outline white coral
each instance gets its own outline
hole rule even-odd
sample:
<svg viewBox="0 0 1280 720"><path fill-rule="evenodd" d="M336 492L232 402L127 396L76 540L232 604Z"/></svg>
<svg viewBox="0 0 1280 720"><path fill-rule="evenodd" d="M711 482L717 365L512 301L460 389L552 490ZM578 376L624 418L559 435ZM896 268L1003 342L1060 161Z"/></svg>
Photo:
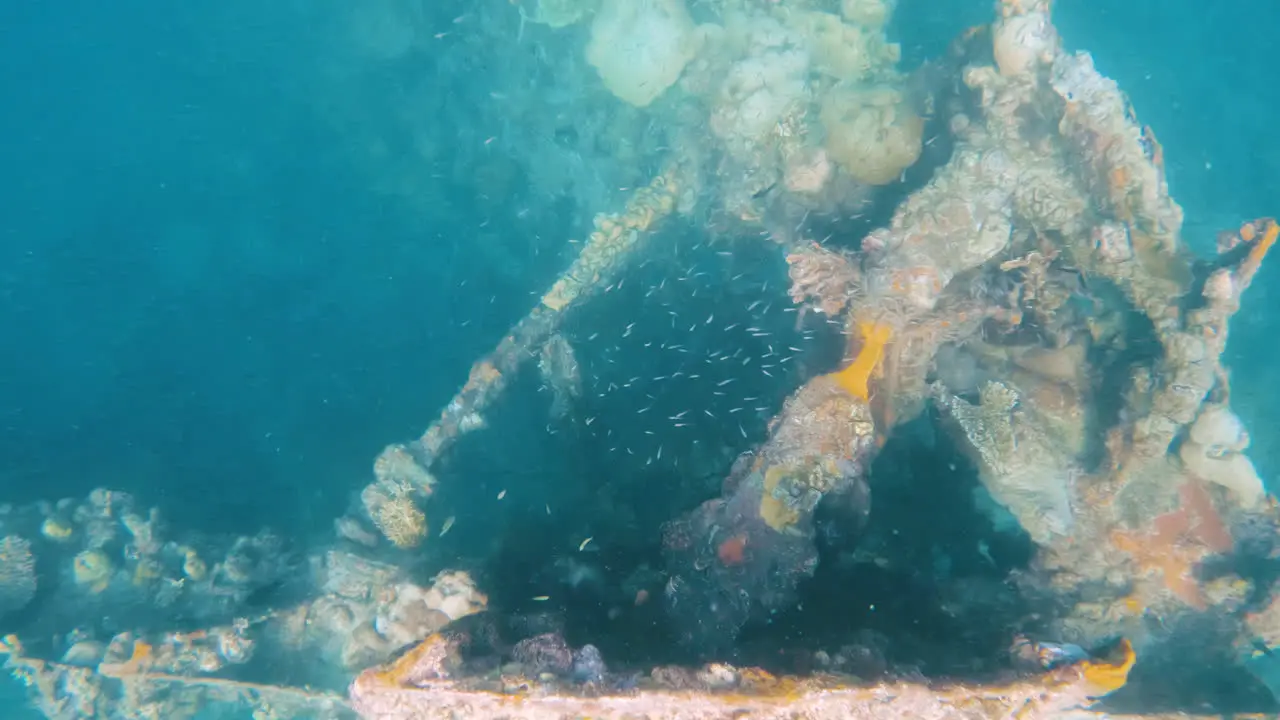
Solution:
<svg viewBox="0 0 1280 720"><path fill-rule="evenodd" d="M808 54L798 50L770 51L743 59L731 67L720 89L717 102L711 116L711 129L733 148L766 140L774 131L790 107L802 101L806 92L806 74L809 68Z"/></svg>
<svg viewBox="0 0 1280 720"><path fill-rule="evenodd" d="M1007 18L997 23L993 31L993 55L1000 73L1006 77L1026 75L1032 72L1042 63L1051 62L1058 48L1058 36L1046 13L1028 13Z"/></svg>
<svg viewBox="0 0 1280 720"><path fill-rule="evenodd" d="M1203 410L1192 426L1178 454L1184 465L1192 474L1227 489L1244 508L1255 509L1263 502L1267 493L1263 482L1250 459L1241 452L1248 447L1250 440L1242 421L1225 406L1213 405Z"/></svg>
<svg viewBox="0 0 1280 720"><path fill-rule="evenodd" d="M678 80L688 62L697 54L701 41L683 0L605 0L594 20L586 54L589 63L594 66L607 88L617 97L637 107L647 106Z"/></svg>
<svg viewBox="0 0 1280 720"><path fill-rule="evenodd" d="M892 86L874 86L870 87L841 85L832 89L823 100L820 117L827 134L826 148L831 156L859 181L872 185L883 185L897 180L905 169L914 164L922 152L923 120L915 112L902 91Z"/></svg>

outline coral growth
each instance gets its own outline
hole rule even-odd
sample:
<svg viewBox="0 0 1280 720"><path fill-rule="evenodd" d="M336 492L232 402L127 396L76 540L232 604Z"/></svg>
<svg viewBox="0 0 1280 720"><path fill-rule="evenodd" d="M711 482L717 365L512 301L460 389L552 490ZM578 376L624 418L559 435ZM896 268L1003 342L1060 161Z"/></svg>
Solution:
<svg viewBox="0 0 1280 720"><path fill-rule="evenodd" d="M487 597L478 590L474 581L468 573L461 571L449 571L440 573L433 579L433 583L424 600L428 606L443 613L451 620L456 620L483 610L488 602Z"/></svg>
<svg viewBox="0 0 1280 720"><path fill-rule="evenodd" d="M427 496L431 494L435 480L404 445L390 445L379 455L374 464L375 481L361 492L361 501L368 516L382 533L396 546L404 549L416 547L425 538L427 527L425 515L418 507L414 499L415 495Z"/></svg>
<svg viewBox="0 0 1280 720"><path fill-rule="evenodd" d="M91 592L95 594L101 593L108 587L115 569L112 562L108 556L99 550L85 550L75 556L73 560L73 576L76 584L86 588Z"/></svg>
<svg viewBox="0 0 1280 720"><path fill-rule="evenodd" d="M870 29L857 24L846 24L839 15L813 10L797 10L789 13L793 26L807 41L818 71L837 80L849 82L860 82L868 79L880 68L893 65L901 57L898 45L886 43L879 28Z"/></svg>
<svg viewBox="0 0 1280 720"><path fill-rule="evenodd" d="M378 486L371 485L362 491L361 498L367 513L382 534L396 546L403 549L410 549L418 546L426 536L427 526L425 515L416 505L411 497L406 494L390 495L384 494Z"/></svg>
<svg viewBox="0 0 1280 720"><path fill-rule="evenodd" d="M484 610L488 601L466 572L446 571L436 576L430 586L422 586L408 579L401 568L371 561L345 552L331 551L317 561L317 596L296 608L280 613L267 624L263 633L272 643L315 655L334 667L356 670L385 661L397 651L422 640L451 622Z"/></svg>
<svg viewBox="0 0 1280 720"><path fill-rule="evenodd" d="M1019 393L1008 385L990 381L982 387L979 404L975 406L938 388L937 400L959 427L979 464L981 480L993 498L1016 517L1021 527L1039 544L1047 544L1069 533L1074 525L1073 495L1075 479L1082 474L1069 455L1063 452L1065 446L1049 434L1044 418L1019 400Z"/></svg>
<svg viewBox="0 0 1280 720"><path fill-rule="evenodd" d="M1117 548L1131 556L1139 567L1160 572L1164 588L1192 608L1202 609L1208 604L1195 572L1198 565L1207 555L1229 553L1235 543L1201 481L1192 479L1183 483L1180 489L1181 504L1177 509L1155 517L1143 533L1117 529L1112 532L1111 541Z"/></svg>
<svg viewBox="0 0 1280 720"><path fill-rule="evenodd" d="M588 62L595 67L606 87L617 97L637 107L647 106L678 80L685 66L697 54L701 40L683 0L646 0L642 3L625 0L603 0L592 25L591 36L586 52Z"/></svg>
<svg viewBox="0 0 1280 720"><path fill-rule="evenodd" d="M902 91L892 86L837 86L824 96L820 118L827 135L826 148L831 157L860 182L872 185L884 185L899 179L904 170L916 162L922 151L924 121L911 106Z"/></svg>
<svg viewBox="0 0 1280 720"><path fill-rule="evenodd" d="M777 532L784 532L795 525L801 518L800 510L795 507L795 501L788 498L787 493L788 485L783 483L788 474L788 470L781 466L773 466L766 471L763 481L763 490L758 509L759 516L767 526ZM743 543L745 547L745 536L743 536Z"/></svg>
<svg viewBox="0 0 1280 720"><path fill-rule="evenodd" d="M30 542L14 534L0 538L0 616L25 607L34 597L37 587L35 564Z"/></svg>
<svg viewBox="0 0 1280 720"><path fill-rule="evenodd" d="M1168 195L1160 145L1086 55L1064 53L1044 0L1003 0L991 31L962 38L942 80L894 73L898 49L883 38L892 0L844 0L824 6L788 0L712 3L697 12L724 27L696 27L684 0L603 0L591 26L587 58L611 93L631 106L614 119L669 147L678 163L632 194L623 212L598 214L578 257L488 355L476 361L465 384L419 441L384 449L360 498L366 517L339 519L337 543L303 562L305 578L286 584L287 553L268 535L224 541L168 536L157 516L108 491L0 517L0 610L32 609L37 554L55 586L53 602L102 608L121 598L144 610L52 634L62 662L23 661L19 643L7 642L13 666L54 715L168 717L209 697L250 706L261 715L330 716L344 710L334 696L207 676L236 664L312 654L338 678L374 664L351 685L353 705L373 718L531 714L589 716L860 715L1061 717L1126 683L1137 657L1180 626L1178 612L1213 610L1217 628L1276 646L1274 589L1234 573L1274 560L1276 512L1245 452L1248 436L1228 407L1230 389L1220 360L1230 316L1280 231L1271 220L1248 223L1226 240L1221 257L1194 265L1180 244L1181 211ZM432 494L439 460L460 436L486 428L494 405L532 357L556 393L555 415L594 400L561 327L569 310L616 282L660 219L709 196L699 179L715 174L716 206L698 219L743 243L769 235L786 251L798 339L785 354L772 325L751 334L768 348L776 387L805 378L711 499L661 527L665 574L649 566L605 603L609 618L665 610L675 639L700 652L730 650L740 628L796 610L799 587L826 558L937 590L956 627L992 607L1007 613L976 632L1027 625L1054 635L1051 674L990 688L893 682L856 688L824 675L793 679L721 664L620 678L591 644L574 651L552 622L560 597L535 595L536 615L492 612L537 628L471 667L460 648L493 639L482 615L488 600L465 572L440 572L428 587L394 562L438 568L436 548L400 554L368 532L368 520L397 548L417 548L428 530L422 503ZM984 508L1008 535L981 523L976 548L937 543L903 569L882 556L925 539L868 529L871 460L894 425L919 414L931 383L933 399L978 470ZM845 368L816 378L818 328L853 326L861 347ZM596 10L593 0L523 0L524 19L564 27ZM732 411L745 451L774 407L761 397ZM886 643L849 650L878 674L887 668ZM893 209L894 192L871 188L918 177L926 183ZM924 421L902 428L904 441L943 448ZM926 119L943 113L938 143L921 166ZM893 466L889 455L881 488L927 481ZM1126 635L1111 659L1083 658L1119 632ZM814 666L844 672L857 663L812 654ZM289 598L290 607L261 610L261 595ZM618 162L641 167L646 159L629 146ZM164 621L183 631L120 630ZM801 239L830 233L837 252ZM412 38L390 30L398 54Z"/></svg>
<svg viewBox="0 0 1280 720"><path fill-rule="evenodd" d="M993 29L993 55L997 67L1002 74L1008 76L1019 76L1031 74L1038 68L1052 62L1059 43L1056 31L1045 12L1030 12L1006 17L997 22Z"/></svg>
<svg viewBox="0 0 1280 720"><path fill-rule="evenodd" d="M833 176L833 165L824 148L803 148L786 157L784 172L784 184L791 193L806 194L816 194L823 191Z"/></svg>
<svg viewBox="0 0 1280 720"><path fill-rule="evenodd" d="M828 316L837 316L847 307L856 285L858 276L855 265L843 255L814 244L794 251L787 255L788 272L791 283L789 293L792 301L798 304L809 303Z"/></svg>
<svg viewBox="0 0 1280 720"><path fill-rule="evenodd" d="M100 718L156 718L189 717L193 708L217 708L228 715L267 718L306 717L318 720L338 720L350 717L350 708L342 697L336 694L312 689L246 682L226 678L175 674L154 669L151 663L153 648L144 641L129 642L131 656L122 662L99 666L98 670L24 656L21 644L7 642L1 651L9 655L6 666L29 690L34 707L49 717Z"/></svg>
<svg viewBox="0 0 1280 720"><path fill-rule="evenodd" d="M749 161L778 130L783 119L797 107L806 104L808 91L805 80L810 64L810 57L801 50L766 44L758 51L732 64L719 87L710 119L710 128L736 156ZM787 37L786 31L775 23L770 33L754 32L748 37L763 43Z"/></svg>
<svg viewBox="0 0 1280 720"><path fill-rule="evenodd" d="M1249 446L1249 437L1238 417L1224 406L1206 406L1191 427L1186 440L1179 449L1179 456L1187 470L1195 476L1228 489L1237 502L1247 509L1258 509L1266 495L1266 490L1251 461L1241 452Z"/></svg>
<svg viewBox="0 0 1280 720"><path fill-rule="evenodd" d="M415 492L429 495L435 480L431 475L417 460L406 446L398 444L386 446L375 460L373 469L376 482L381 486L398 489L397 495Z"/></svg>

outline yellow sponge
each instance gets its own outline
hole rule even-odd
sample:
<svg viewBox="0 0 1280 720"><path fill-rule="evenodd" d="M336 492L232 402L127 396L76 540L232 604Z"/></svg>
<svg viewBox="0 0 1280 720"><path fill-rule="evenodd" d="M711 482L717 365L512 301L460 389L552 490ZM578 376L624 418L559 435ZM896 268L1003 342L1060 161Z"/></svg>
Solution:
<svg viewBox="0 0 1280 720"><path fill-rule="evenodd" d="M888 325L871 322L859 322L858 326L863 340L862 347L856 358L845 368L833 374L835 381L847 392L864 401L869 401L868 384L883 356L884 350L892 335L892 330Z"/></svg>

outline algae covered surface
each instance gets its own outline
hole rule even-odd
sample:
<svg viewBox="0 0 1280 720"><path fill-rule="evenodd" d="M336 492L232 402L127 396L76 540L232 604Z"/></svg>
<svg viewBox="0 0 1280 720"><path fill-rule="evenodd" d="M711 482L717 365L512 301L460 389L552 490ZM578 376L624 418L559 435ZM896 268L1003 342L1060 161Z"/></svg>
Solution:
<svg viewBox="0 0 1280 720"><path fill-rule="evenodd" d="M234 2L126 13L100 8L0 10L6 72L0 179L10 202L0 228L0 326L8 343L0 361L0 637L17 707L47 718L814 717L1105 717L1269 713L1280 707L1280 596L1272 314L1277 186L1264 46L1224 39L1275 20L1273 8L1094 6L1036 0L934 4L911 0L581 0L355 4L324 1L265 6Z"/></svg>

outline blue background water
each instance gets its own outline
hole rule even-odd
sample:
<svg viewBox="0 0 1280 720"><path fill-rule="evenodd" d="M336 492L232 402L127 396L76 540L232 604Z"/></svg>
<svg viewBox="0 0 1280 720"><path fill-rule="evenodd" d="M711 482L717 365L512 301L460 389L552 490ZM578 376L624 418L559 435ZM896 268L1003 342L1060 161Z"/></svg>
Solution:
<svg viewBox="0 0 1280 720"><path fill-rule="evenodd" d="M393 97L376 98L372 113L352 81L320 77L339 49L314 26L318 5L304 13L247 3L212 3L179 11L157 3L129 2L115 6L6 4L0 11L3 52L0 189L7 209L0 224L0 322L7 350L0 356L0 443L6 501L80 494L98 485L133 490L179 515L181 523L242 529L268 522L326 526L365 476L380 445L418 432L465 375L465 367L528 306L526 285L541 281L534 261L529 276L496 282L491 268L467 248L483 218L466 188L421 162L421 187L438 198L435 206L404 202L377 188L379 168L366 165L352 146L378 134L396 143L397 124L379 122L375 111L395 112ZM397 86L375 67L352 69L393 95ZM456 128L423 117L423 131L449 138Z"/></svg>
<svg viewBox="0 0 1280 720"><path fill-rule="evenodd" d="M503 129L470 127L466 114L440 109L510 67L459 65L420 48L391 62L351 50L338 3L71 1L0 5L0 502L76 496L100 485L134 492L184 526L248 532L267 522L296 535L324 532L365 478L372 458L384 444L417 434L462 381L471 359L489 349L562 265L564 237L581 234L581 209L526 194L521 170L479 144ZM1173 191L1187 211L1187 241L1207 253L1216 231L1280 209L1280 145L1270 43L1256 29L1280 26L1280 7L1270 1L1226 4L1060 0L1055 18L1070 45L1091 50L1101 71L1117 79L1163 142ZM1280 467L1276 415L1267 400L1280 390L1272 354L1280 320L1273 312L1280 263L1266 265L1234 324L1229 354L1241 408L1255 436L1255 456L1268 478ZM963 27L990 19L988 1L903 0L895 27L910 60L936 53ZM420 4L421 23L456 36L472 30L451 20L472 6ZM512 67L533 62L534 47L511 45Z"/></svg>

